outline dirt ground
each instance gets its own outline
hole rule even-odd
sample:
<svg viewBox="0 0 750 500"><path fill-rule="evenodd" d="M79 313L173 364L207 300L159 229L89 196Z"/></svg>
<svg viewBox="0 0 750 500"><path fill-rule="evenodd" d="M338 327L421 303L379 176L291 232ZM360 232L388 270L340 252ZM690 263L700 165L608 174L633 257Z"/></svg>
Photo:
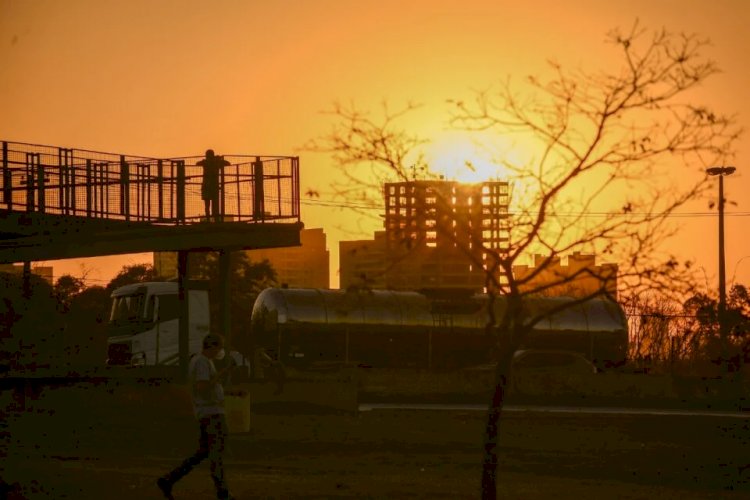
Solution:
<svg viewBox="0 0 750 500"><path fill-rule="evenodd" d="M226 456L227 477L235 498L478 498L484 415L483 411L379 410L355 413L312 413L309 408L287 407L284 413L253 413L250 433L232 434ZM750 498L750 418L522 413L505 413L501 425L499 497L503 498ZM198 431L176 392L162 391L146 397L133 393L115 395L99 390L51 390L33 396L20 411L7 411L3 422L4 452L2 475L5 498L84 499L159 499L154 480L193 451ZM177 499L204 499L214 497L207 464L203 464L174 488ZM5 408L14 407L6 398Z"/></svg>

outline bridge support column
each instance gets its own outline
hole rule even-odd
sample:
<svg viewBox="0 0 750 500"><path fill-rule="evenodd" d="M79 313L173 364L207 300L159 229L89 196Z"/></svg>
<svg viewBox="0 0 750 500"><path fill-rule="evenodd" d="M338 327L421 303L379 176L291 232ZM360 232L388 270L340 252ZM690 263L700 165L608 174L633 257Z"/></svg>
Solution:
<svg viewBox="0 0 750 500"><path fill-rule="evenodd" d="M178 299L179 297L179 318L178 345L179 363L181 380L184 384L188 379L189 357L189 295L187 287L188 281L187 277L188 269L188 256L189 252L186 250L177 251Z"/></svg>
<svg viewBox="0 0 750 500"><path fill-rule="evenodd" d="M22 280L22 292L23 296L26 300L30 299L32 295L31 274L31 261L23 261ZM25 306L28 307L28 302Z"/></svg>
<svg viewBox="0 0 750 500"><path fill-rule="evenodd" d="M231 251L222 249L219 253L219 272L220 294L220 331L225 340L226 348L228 353L233 343L233 339L231 339L231 326L230 295L231 290L230 281L230 271Z"/></svg>

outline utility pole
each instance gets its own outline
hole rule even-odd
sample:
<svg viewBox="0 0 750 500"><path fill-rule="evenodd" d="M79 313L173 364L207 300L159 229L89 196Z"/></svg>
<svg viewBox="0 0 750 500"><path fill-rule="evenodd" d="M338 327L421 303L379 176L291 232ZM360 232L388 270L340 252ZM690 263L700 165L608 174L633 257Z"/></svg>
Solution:
<svg viewBox="0 0 750 500"><path fill-rule="evenodd" d="M724 229L724 185L723 181L724 177L730 175L735 172L736 168L732 166L724 167L712 167L707 169L706 173L711 176L718 176L719 180L719 199L718 203L719 221L718 245L719 263L719 299L718 310L719 332L722 354L722 363L724 372L728 373L729 369L728 348L728 334L726 320L726 296L725 273Z"/></svg>

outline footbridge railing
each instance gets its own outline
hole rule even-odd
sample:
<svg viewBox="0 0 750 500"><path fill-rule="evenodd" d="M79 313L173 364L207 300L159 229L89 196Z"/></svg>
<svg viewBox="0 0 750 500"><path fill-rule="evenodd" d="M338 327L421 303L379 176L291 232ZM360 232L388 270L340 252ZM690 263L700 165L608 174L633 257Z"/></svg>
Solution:
<svg viewBox="0 0 750 500"><path fill-rule="evenodd" d="M203 157L154 158L3 141L0 156L0 208L13 212L27 212L166 224L185 224L207 220L201 193L203 170L198 163ZM300 222L299 160L296 156L225 155L228 164L221 170L219 180L219 220L242 222Z"/></svg>

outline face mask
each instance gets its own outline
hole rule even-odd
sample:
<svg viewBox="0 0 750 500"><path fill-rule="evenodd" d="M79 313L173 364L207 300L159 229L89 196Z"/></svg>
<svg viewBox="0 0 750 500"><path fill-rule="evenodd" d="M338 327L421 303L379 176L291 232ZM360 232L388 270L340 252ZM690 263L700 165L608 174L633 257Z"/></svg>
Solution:
<svg viewBox="0 0 750 500"><path fill-rule="evenodd" d="M224 348L223 348L219 350L214 359L218 360L222 360L225 356L225 352Z"/></svg>

